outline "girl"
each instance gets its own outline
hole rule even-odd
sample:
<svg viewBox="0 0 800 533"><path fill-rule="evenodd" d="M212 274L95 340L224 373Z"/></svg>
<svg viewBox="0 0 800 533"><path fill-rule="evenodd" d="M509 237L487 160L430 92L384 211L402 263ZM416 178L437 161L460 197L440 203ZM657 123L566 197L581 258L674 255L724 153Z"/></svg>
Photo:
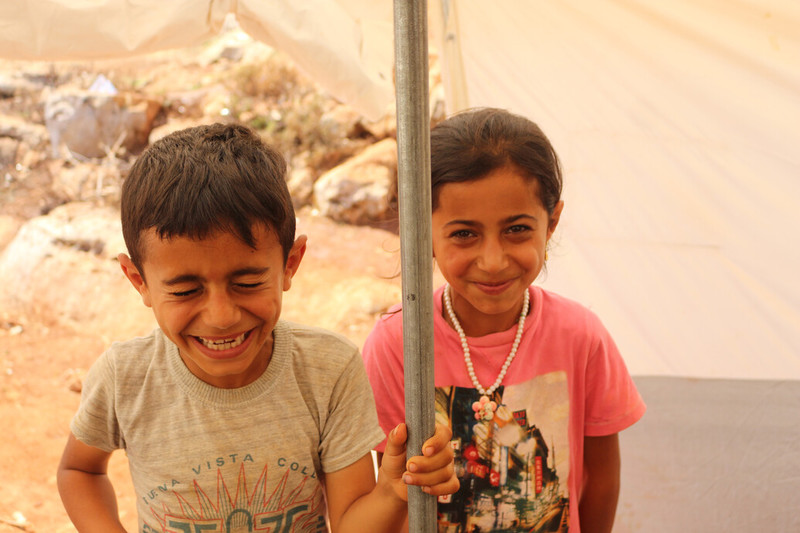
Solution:
<svg viewBox="0 0 800 533"><path fill-rule="evenodd" d="M497 109L481 109L458 114L436 126L431 132L432 208L433 254L446 283L434 295L435 376L437 421L451 426L460 491L439 501L439 532L611 532L619 492L620 457L617 433L637 421L646 409L609 334L591 310L532 284L546 264L548 243L557 226L564 205L561 196L562 181L558 157L543 132L528 119ZM401 309L380 319L364 345L363 356L376 399L380 421L386 432L404 420L404 392Z"/></svg>

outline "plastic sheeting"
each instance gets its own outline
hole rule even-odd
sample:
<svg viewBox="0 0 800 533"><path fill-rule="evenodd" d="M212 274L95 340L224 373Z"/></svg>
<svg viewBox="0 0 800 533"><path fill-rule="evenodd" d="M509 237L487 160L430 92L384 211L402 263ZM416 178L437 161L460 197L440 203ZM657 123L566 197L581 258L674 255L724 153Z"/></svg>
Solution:
<svg viewBox="0 0 800 533"><path fill-rule="evenodd" d="M378 119L393 100L391 41L385 37L392 34L391 11L379 19L371 15L374 11L366 2L356 11L347 11L341 3L329 0L284 1L278 0L176 0L164 1L138 0L26 0L22 2L0 2L0 56L13 59L38 60L71 60L102 59L142 54L173 48L192 46L218 34L229 14L234 15L244 31L254 38L289 54L297 64L312 76L334 96L359 108L368 117Z"/></svg>
<svg viewBox="0 0 800 533"><path fill-rule="evenodd" d="M621 433L622 471L620 503L614 533L761 532L800 532L800 490L800 456L797 452L797 443L800 438L800 381L704 380L662 377L639 377L634 380L648 403L648 412L638 423Z"/></svg>
<svg viewBox="0 0 800 533"><path fill-rule="evenodd" d="M680 0L672 1L529 2L508 0L499 2L447 1L450 60L447 70L449 94L462 94L461 107L488 105L504 107L530 117L541 125L561 155L565 173L565 208L544 285L593 307L612 331L633 374L732 378L799 379L800 371L800 247L796 236L800 223L800 3L789 1L740 2Z"/></svg>

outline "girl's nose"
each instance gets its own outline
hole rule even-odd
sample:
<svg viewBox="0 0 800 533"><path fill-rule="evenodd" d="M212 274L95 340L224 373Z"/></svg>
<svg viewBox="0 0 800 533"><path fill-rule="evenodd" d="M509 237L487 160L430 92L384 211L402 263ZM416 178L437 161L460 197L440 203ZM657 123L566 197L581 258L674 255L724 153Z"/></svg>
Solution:
<svg viewBox="0 0 800 533"><path fill-rule="evenodd" d="M209 290L205 310L205 320L207 324L218 329L226 329L236 325L240 318L241 314L238 306L226 291L222 290Z"/></svg>
<svg viewBox="0 0 800 533"><path fill-rule="evenodd" d="M502 242L498 239L486 238L483 243L478 260L478 266L483 270L487 272L497 272L506 268L508 264L508 258Z"/></svg>

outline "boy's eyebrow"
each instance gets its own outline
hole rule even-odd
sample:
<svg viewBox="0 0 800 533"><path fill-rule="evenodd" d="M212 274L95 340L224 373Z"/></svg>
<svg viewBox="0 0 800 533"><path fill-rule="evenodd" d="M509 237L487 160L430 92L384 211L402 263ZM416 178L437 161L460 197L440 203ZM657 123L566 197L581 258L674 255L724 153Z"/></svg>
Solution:
<svg viewBox="0 0 800 533"><path fill-rule="evenodd" d="M194 274L182 274L162 281L167 286L172 286L187 283L195 283L203 280L202 276ZM249 275L262 275L268 272L271 269L268 267L244 267L246 268L239 269L231 273L230 278L234 278Z"/></svg>

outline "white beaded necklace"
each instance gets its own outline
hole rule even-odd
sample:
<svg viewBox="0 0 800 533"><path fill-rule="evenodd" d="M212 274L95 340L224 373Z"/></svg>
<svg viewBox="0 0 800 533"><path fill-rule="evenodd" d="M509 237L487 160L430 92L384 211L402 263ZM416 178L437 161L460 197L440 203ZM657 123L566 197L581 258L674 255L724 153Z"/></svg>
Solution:
<svg viewBox="0 0 800 533"><path fill-rule="evenodd" d="M467 370L472 383L481 395L480 401L473 404L473 408L476 412L476 420L492 420L497 407L496 403L490 400L491 395L500 385L509 367L515 356L520 343L529 306L529 290L524 290L523 304L519 319L515 340L496 380L488 389L484 389L476 377L471 359L470 352L466 336L453 310L450 295L450 285L446 284L443 294L445 307L452 323L460 338Z"/></svg>

